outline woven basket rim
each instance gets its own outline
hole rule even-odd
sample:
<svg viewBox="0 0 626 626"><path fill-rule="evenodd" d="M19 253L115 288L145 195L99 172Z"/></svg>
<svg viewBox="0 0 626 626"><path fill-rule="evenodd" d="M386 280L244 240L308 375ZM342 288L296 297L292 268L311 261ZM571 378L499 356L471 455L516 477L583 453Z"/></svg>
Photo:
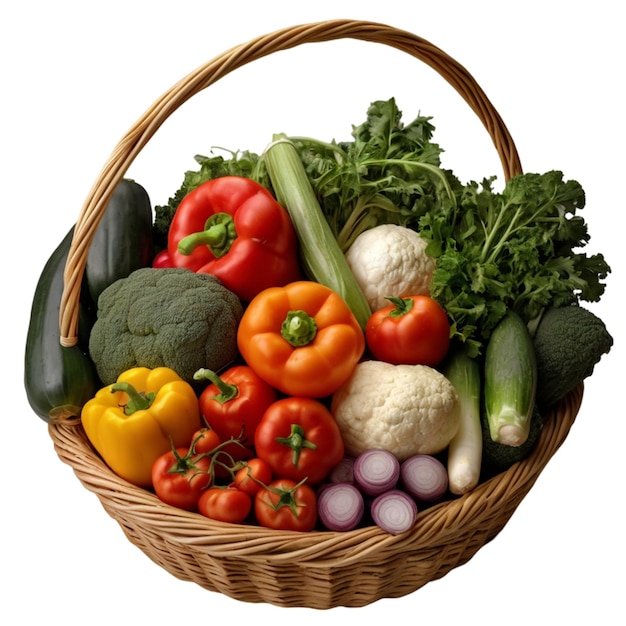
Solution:
<svg viewBox="0 0 626 626"><path fill-rule="evenodd" d="M373 525L344 533L328 531L299 532L276 531L253 525L225 524L164 504L151 492L127 483L108 468L89 443L81 426L50 423L48 429L59 458L71 467L82 485L97 496L106 512L119 524L127 538L148 557L175 577L240 601L263 602L282 607L303 607L315 609L365 606L383 598L396 598L410 594L467 562L501 531L568 435L582 402L583 386L580 382L548 415L537 445L529 457L482 483L473 491L420 512L414 529L402 535L389 535Z"/></svg>
<svg viewBox="0 0 626 626"><path fill-rule="evenodd" d="M484 513L485 504L498 510L501 496L519 492L522 499L566 438L573 424L582 401L584 385L580 383L557 405L545 415L545 424L536 447L527 458L481 483L474 490L420 510L415 528L401 535L390 535L374 525L344 532L317 530L305 533L294 531L276 531L256 525L224 523L208 519L198 513L185 511L161 502L152 491L133 485L115 474L103 461L88 440L81 426L51 423L47 426L57 454L64 463L70 465L83 485L107 503L106 508L119 507L127 512L132 509L145 520L183 535L198 531L198 540L188 545L197 544L215 555L244 556L248 560L259 559L278 563L284 560L297 558L301 567L346 567L362 558L366 550L380 551L401 550L411 545L427 544L435 538L439 542L443 533L454 534L480 516L476 512ZM165 516L177 521L164 523Z"/></svg>

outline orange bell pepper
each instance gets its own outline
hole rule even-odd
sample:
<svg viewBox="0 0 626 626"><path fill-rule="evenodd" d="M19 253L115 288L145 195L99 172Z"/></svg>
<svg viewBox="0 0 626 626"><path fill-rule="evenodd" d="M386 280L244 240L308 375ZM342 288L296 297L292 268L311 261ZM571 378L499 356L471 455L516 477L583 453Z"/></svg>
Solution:
<svg viewBox="0 0 626 626"><path fill-rule="evenodd" d="M275 388L287 395L321 398L330 395L349 378L364 351L365 341L362 329L346 303L336 292L321 284L311 281L297 281L282 287L274 287L263 290L250 302L239 324L237 340L240 353L247 363L258 375Z"/></svg>

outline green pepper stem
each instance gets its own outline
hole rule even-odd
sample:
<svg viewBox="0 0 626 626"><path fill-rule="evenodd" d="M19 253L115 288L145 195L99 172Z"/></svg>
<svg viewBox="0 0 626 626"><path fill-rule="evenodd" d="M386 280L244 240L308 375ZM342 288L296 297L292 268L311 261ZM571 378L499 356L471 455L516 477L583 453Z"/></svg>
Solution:
<svg viewBox="0 0 626 626"><path fill-rule="evenodd" d="M202 245L206 245L211 251L214 256L218 258L224 256L229 250L237 236L234 221L231 215L226 213L215 213L208 218L203 231L192 233L180 240L178 244L178 250L181 254L188 255L192 254L195 249Z"/></svg>
<svg viewBox="0 0 626 626"><path fill-rule="evenodd" d="M193 380L208 380L216 386L220 393L211 398L222 404L223 404L237 397L239 393L239 389L236 385L228 383L221 378L218 374L211 370L206 368L202 368L194 373Z"/></svg>
<svg viewBox="0 0 626 626"><path fill-rule="evenodd" d="M304 311L300 310L289 311L281 327L281 334L283 338L295 347L303 346L308 344L315 338L317 331L317 326L314 318L309 315Z"/></svg>
<svg viewBox="0 0 626 626"><path fill-rule="evenodd" d="M297 467L302 449L306 448L314 450L318 448L315 444L305 438L305 432L301 425L297 424L291 424L291 431L289 437L278 437L275 439L277 443L289 446L292 450L292 464Z"/></svg>
<svg viewBox="0 0 626 626"><path fill-rule="evenodd" d="M120 392L126 393L129 398L128 402L124 405L124 412L126 415L130 415L139 410L146 410L151 406L157 393L153 392L147 393L137 391L134 386L127 382L116 382L111 387L111 393Z"/></svg>

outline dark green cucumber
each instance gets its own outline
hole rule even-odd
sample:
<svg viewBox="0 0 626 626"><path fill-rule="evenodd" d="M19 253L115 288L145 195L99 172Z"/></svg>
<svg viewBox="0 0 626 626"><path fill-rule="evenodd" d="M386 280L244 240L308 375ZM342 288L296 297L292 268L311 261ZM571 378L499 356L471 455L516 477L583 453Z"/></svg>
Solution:
<svg viewBox="0 0 626 626"><path fill-rule="evenodd" d="M533 344L528 328L519 316L510 310L493 330L486 347L484 381L485 415L492 439L496 442L514 446L521 446L528 438L530 423L534 408L537 384L537 367Z"/></svg>
<svg viewBox="0 0 626 626"><path fill-rule="evenodd" d="M84 348L84 340L73 347L63 347L60 343L59 318L60 305L63 288L63 274L73 234L73 227L51 255L43 269L35 289L26 341L24 379L26 393L31 409L46 422L71 422L79 419L81 409L85 402L93 396L101 385L92 362ZM83 326L79 335L85 337L90 329L84 327L90 312L81 308L81 319Z"/></svg>
<svg viewBox="0 0 626 626"><path fill-rule="evenodd" d="M110 285L119 279L126 277L136 270L150 265L154 254L152 210L148 194L142 186L130 179L122 179L118 185L102 217L90 246L85 269L85 278L92 301L96 306L99 295Z"/></svg>

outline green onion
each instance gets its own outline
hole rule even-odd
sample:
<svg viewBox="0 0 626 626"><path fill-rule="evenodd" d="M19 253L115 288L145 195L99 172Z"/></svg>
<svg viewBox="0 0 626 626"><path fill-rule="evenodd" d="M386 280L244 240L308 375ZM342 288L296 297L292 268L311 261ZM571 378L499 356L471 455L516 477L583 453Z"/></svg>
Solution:
<svg viewBox="0 0 626 626"><path fill-rule="evenodd" d="M370 307L324 215L296 148L286 136L281 134L273 136L273 141L265 151L264 158L271 183L278 202L288 211L297 234L304 271L311 279L328 287L340 295L346 302L363 329L371 313Z"/></svg>
<svg viewBox="0 0 626 626"><path fill-rule="evenodd" d="M480 478L483 448L483 439L481 423L481 394L482 388L481 371L478 359L469 356L462 346L451 350L443 367L443 373L454 386L458 396L459 428L448 447L447 464L449 487L451 492L456 495L462 495L475 488Z"/></svg>

